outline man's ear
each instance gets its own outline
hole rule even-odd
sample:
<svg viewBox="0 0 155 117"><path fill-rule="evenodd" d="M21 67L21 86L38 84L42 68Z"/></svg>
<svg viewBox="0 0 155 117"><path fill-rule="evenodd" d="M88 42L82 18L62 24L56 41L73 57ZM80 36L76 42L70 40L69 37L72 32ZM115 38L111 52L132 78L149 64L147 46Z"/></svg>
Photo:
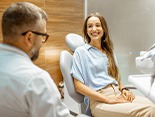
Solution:
<svg viewBox="0 0 155 117"><path fill-rule="evenodd" d="M24 37L24 41L27 46L31 46L33 43L32 32L27 32L25 36Z"/></svg>

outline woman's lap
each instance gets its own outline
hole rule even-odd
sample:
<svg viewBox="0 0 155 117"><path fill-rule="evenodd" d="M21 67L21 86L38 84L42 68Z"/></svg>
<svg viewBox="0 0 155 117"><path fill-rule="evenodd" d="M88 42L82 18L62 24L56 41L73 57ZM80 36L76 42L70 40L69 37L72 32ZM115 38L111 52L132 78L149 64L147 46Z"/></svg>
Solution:
<svg viewBox="0 0 155 117"><path fill-rule="evenodd" d="M111 116L120 117L155 117L155 105L148 99L144 97L138 96L136 96L133 102L129 103L125 103L111 104L107 104L100 102L92 100L90 100L90 108L93 116L98 117L104 117L102 116L109 117L113 117ZM101 90L97 92L99 92L106 96L112 96L119 93L117 87L113 88L109 87ZM114 91L115 90L117 91Z"/></svg>

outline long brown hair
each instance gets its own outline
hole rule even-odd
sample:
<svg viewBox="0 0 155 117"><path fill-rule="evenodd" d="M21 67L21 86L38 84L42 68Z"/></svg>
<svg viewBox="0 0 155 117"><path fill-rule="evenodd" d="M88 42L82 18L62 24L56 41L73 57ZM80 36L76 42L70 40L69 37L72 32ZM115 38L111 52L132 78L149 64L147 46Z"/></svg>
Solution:
<svg viewBox="0 0 155 117"><path fill-rule="evenodd" d="M95 16L93 17L98 17L101 23L102 28L104 32L104 33L101 40L101 47L104 52L105 50L106 56L107 54L109 64L108 67L108 74L119 82L120 80L120 75L117 67L115 62L113 48L113 44L109 36L109 34L107 24L104 18L98 13L93 13L89 15L86 19L84 23L83 30L85 40L86 38L87 43L90 43L91 42L91 38L88 36L87 31L87 22L89 18Z"/></svg>

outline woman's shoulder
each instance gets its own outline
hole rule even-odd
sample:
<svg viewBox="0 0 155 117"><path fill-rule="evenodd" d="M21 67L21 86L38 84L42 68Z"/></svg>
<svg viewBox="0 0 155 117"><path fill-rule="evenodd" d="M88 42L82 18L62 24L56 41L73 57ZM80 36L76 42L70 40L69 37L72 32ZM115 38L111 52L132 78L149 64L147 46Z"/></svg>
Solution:
<svg viewBox="0 0 155 117"><path fill-rule="evenodd" d="M77 58L83 59L86 58L87 54L88 56L87 44L84 44L84 45L77 47L74 53L74 57Z"/></svg>
<svg viewBox="0 0 155 117"><path fill-rule="evenodd" d="M85 45L82 45L76 48L75 52L87 51L85 50L87 50L89 45L87 44L83 44Z"/></svg>

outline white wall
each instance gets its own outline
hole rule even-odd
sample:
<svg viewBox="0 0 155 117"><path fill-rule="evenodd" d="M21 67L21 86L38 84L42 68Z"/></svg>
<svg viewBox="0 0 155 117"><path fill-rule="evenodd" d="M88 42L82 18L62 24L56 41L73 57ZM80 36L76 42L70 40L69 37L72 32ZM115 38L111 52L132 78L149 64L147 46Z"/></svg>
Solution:
<svg viewBox="0 0 155 117"><path fill-rule="evenodd" d="M112 41L113 41L116 54L118 59L120 72L121 72L123 82L128 85L128 81L127 79L130 74L139 74L140 72L136 69L134 61L135 57L138 56L137 54L131 55L130 52L138 52L142 50L147 50L154 42L155 44L155 0L87 0L87 12L85 13L89 14L93 12L98 12L102 14L105 18L107 22L109 29Z"/></svg>

